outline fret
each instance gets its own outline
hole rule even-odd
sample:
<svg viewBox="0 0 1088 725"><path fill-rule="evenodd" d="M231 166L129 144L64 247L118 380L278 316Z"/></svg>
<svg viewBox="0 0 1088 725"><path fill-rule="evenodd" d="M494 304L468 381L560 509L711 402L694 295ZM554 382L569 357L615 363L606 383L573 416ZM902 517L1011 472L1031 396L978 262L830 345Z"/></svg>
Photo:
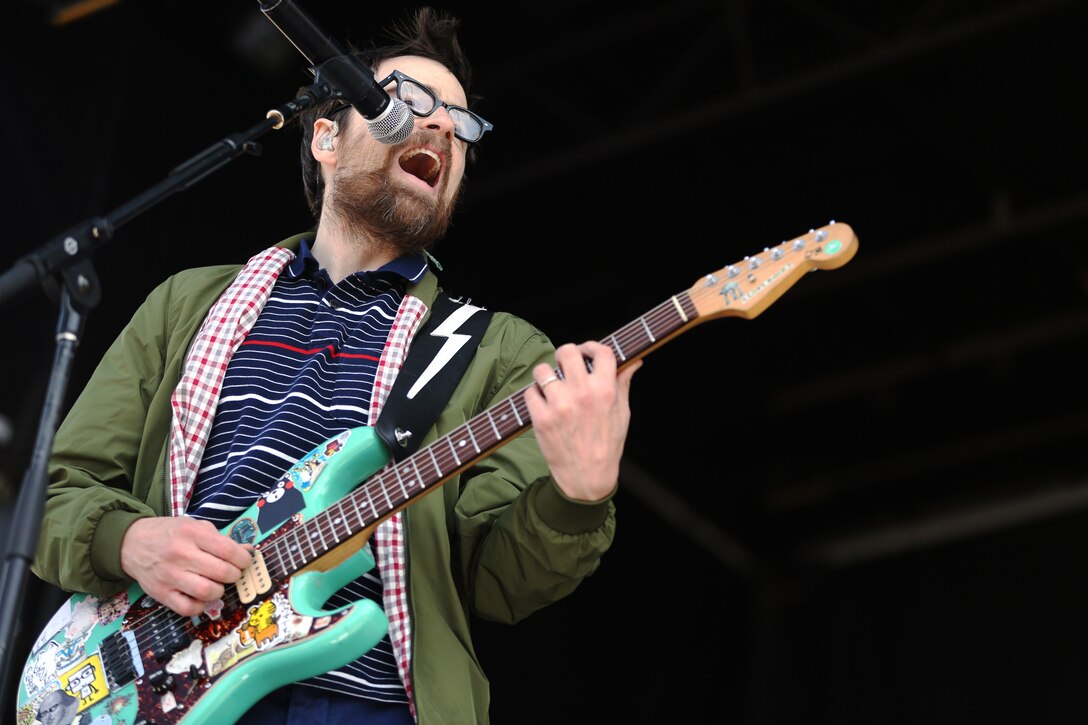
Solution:
<svg viewBox="0 0 1088 725"><path fill-rule="evenodd" d="M348 520L349 515L344 502L350 502L352 507L358 516L358 509L354 494L352 494L338 502L334 505L338 514L334 519L331 515L328 522L334 542L333 546L340 543L342 533L345 529L345 524Z"/></svg>
<svg viewBox="0 0 1088 725"><path fill-rule="evenodd" d="M686 322L688 318L684 311L683 307L681 305L676 296L671 298L671 299L678 313L683 321Z"/></svg>
<svg viewBox="0 0 1088 725"><path fill-rule="evenodd" d="M481 450L475 436L472 430L471 431L472 419L466 423L464 427L470 439L474 449L476 453L480 453Z"/></svg>
<svg viewBox="0 0 1088 725"><path fill-rule="evenodd" d="M409 498L408 490L405 486L399 470L399 465L394 465L392 469L396 477L399 486L405 499Z"/></svg>
<svg viewBox="0 0 1088 725"><path fill-rule="evenodd" d="M609 337L612 341L611 346L615 354L620 358L621 362L626 361L626 357L617 339L615 333Z"/></svg>
<svg viewBox="0 0 1088 725"><path fill-rule="evenodd" d="M457 466L461 466L462 462L455 448L451 437L447 436L447 441L449 445L451 453L457 465Z"/></svg>
<svg viewBox="0 0 1088 725"><path fill-rule="evenodd" d="M308 564L312 559L308 557L305 551L305 532L301 526L294 530L294 537L291 547L302 567Z"/></svg>
<svg viewBox="0 0 1088 725"><path fill-rule="evenodd" d="M311 553L310 552L311 561L317 558L318 554L313 542L314 537L319 536L319 532L312 526L308 527L304 526L302 528L304 532L309 529L314 529L308 534L310 535L304 537L310 547Z"/></svg>
<svg viewBox="0 0 1088 725"><path fill-rule="evenodd" d="M365 502L363 497L367 494L365 483L362 489L362 493L355 492L351 495L354 520L351 516L345 515L344 524L339 527L338 536L345 539L350 537L351 532L363 527L366 520Z"/></svg>
<svg viewBox="0 0 1088 725"><path fill-rule="evenodd" d="M699 313L694 301L691 296L690 292L683 292L678 297L682 302L684 310L689 312L682 316L682 320L685 324L688 320L688 314L693 317L698 317ZM676 327L680 327L679 323Z"/></svg>
<svg viewBox="0 0 1088 725"><path fill-rule="evenodd" d="M281 579L287 576L288 570L282 563L281 558L278 554L278 548L274 546L269 549L264 549L262 553L267 552L268 556L264 556L265 567L270 570L274 567L276 570L273 577Z"/></svg>
<svg viewBox="0 0 1088 725"><path fill-rule="evenodd" d="M415 475L416 480L420 488L427 488L422 474L420 471L416 462L416 456L414 455L407 460L412 464Z"/></svg>
<svg viewBox="0 0 1088 725"><path fill-rule="evenodd" d="M434 446L428 446L427 451L430 456L435 473L435 478L440 478L443 473L442 467L440 466L438 461L435 455L433 450Z"/></svg>
<svg viewBox="0 0 1088 725"><path fill-rule="evenodd" d="M367 500L375 516L374 520L376 521L380 518L380 514L374 503L373 498L371 494L371 490L369 485L367 485L364 490L367 497Z"/></svg>
<svg viewBox="0 0 1088 725"><path fill-rule="evenodd" d="M314 518L320 522L318 528L319 542L323 553L327 552L330 547L328 540L328 530L332 530L335 536L335 529L332 528L334 522L333 517L333 507L340 508L344 500L332 503L323 513Z"/></svg>
<svg viewBox="0 0 1088 725"><path fill-rule="evenodd" d="M495 406L493 416L497 414L497 419L500 426L500 430L505 431L509 431L509 420L510 416L509 412L502 412L497 409L508 400ZM498 437L502 438L501 432Z"/></svg>
<svg viewBox="0 0 1088 725"><path fill-rule="evenodd" d="M501 441L503 437L497 426L491 413L490 409L485 411L487 417L490 424L495 434L497 441Z"/></svg>
<svg viewBox="0 0 1088 725"><path fill-rule="evenodd" d="M290 559L290 571L297 571L299 568L291 551L291 547L286 545L286 542L284 541L281 546L277 547L277 550L281 549L285 549L282 553Z"/></svg>
<svg viewBox="0 0 1088 725"><path fill-rule="evenodd" d="M378 488L385 498L387 506L387 511L392 510L394 506L387 490L384 480L385 476L379 476L377 479Z"/></svg>
<svg viewBox="0 0 1088 725"><path fill-rule="evenodd" d="M287 572L281 565L277 567L278 559L274 556L275 550L271 544L265 545L262 544L257 547L260 551L264 561L265 566L274 577L279 578L286 576Z"/></svg>
<svg viewBox="0 0 1088 725"><path fill-rule="evenodd" d="M512 396L508 401L520 428L526 426L526 422L522 419L518 412L516 402Z"/></svg>
<svg viewBox="0 0 1088 725"><path fill-rule="evenodd" d="M639 318L639 319L644 329L647 336L651 342L656 342L656 338L646 321L644 316Z"/></svg>

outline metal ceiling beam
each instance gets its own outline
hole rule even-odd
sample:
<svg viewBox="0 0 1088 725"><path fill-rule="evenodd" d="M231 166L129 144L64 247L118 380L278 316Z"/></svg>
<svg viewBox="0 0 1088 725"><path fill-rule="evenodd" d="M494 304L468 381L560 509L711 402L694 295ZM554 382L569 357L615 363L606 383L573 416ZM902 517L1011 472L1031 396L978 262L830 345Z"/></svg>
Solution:
<svg viewBox="0 0 1088 725"><path fill-rule="evenodd" d="M707 518L695 510L627 456L621 461L620 480L621 491L638 499L650 510L661 517L695 545L710 554L727 568L749 578L765 573L765 568L758 557Z"/></svg>
<svg viewBox="0 0 1088 725"><path fill-rule="evenodd" d="M932 513L925 517L893 524L883 524L873 530L807 544L797 550L797 560L805 564L838 569L997 532L1088 509L1088 480L1040 488L1034 482L1027 487L1035 490L1023 494Z"/></svg>
<svg viewBox="0 0 1088 725"><path fill-rule="evenodd" d="M831 85L853 79L889 65L912 60L932 52L962 43L970 39L1017 27L1030 18L1073 4L1071 0L1034 0L977 15L969 20L927 30L925 35L915 35L873 47L870 51L797 73L792 76L736 93L726 93L698 106L681 110L668 116L630 125L560 153L551 153L512 167L509 171L496 173L476 180L472 193L465 200L466 206L492 202L496 198L514 193L524 186L599 163L603 160L675 136L688 134L705 126L766 108ZM521 64L511 63L507 82L514 82L520 73L527 73L535 64L547 60L546 56ZM563 46L549 45L551 53L559 52Z"/></svg>

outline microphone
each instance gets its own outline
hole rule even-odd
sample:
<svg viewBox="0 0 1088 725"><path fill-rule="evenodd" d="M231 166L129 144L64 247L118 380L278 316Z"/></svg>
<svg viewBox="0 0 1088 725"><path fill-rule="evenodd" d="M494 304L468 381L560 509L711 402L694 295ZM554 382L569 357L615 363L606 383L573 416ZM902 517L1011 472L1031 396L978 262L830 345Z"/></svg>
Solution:
<svg viewBox="0 0 1088 725"><path fill-rule="evenodd" d="M398 98L392 97L376 82L372 73L356 58L348 54L291 0L264 0L259 7L265 15L311 64L310 69L319 80L325 80L366 119L371 134L377 141L388 144L400 143L407 139L413 128L413 114L407 105Z"/></svg>

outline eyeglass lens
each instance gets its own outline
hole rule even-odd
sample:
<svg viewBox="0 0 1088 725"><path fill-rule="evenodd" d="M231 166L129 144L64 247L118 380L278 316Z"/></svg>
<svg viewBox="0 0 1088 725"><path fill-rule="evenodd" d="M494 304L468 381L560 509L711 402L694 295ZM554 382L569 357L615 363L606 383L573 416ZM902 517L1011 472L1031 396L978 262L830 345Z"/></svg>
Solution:
<svg viewBox="0 0 1088 725"><path fill-rule="evenodd" d="M425 116L434 111L439 102L431 91L409 79L401 79L397 84L397 96L418 115ZM474 142L479 140L483 133L483 126L477 118L463 109L446 105L447 110L454 123L456 135L460 138L469 142Z"/></svg>

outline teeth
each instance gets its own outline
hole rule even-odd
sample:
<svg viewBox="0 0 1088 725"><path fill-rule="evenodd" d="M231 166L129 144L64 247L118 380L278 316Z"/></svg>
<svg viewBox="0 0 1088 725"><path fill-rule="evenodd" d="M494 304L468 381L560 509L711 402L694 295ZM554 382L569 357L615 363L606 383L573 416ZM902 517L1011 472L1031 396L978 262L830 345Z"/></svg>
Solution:
<svg viewBox="0 0 1088 725"><path fill-rule="evenodd" d="M426 154L436 161L440 162L440 158L433 152L425 148L414 148L405 153L405 158L411 158L419 154Z"/></svg>
<svg viewBox="0 0 1088 725"><path fill-rule="evenodd" d="M434 179L438 174L441 168L441 160L439 156L428 149L422 148L416 148L408 151L402 158L403 161L407 161L421 154L425 155L432 159L434 163L425 179L427 181Z"/></svg>

